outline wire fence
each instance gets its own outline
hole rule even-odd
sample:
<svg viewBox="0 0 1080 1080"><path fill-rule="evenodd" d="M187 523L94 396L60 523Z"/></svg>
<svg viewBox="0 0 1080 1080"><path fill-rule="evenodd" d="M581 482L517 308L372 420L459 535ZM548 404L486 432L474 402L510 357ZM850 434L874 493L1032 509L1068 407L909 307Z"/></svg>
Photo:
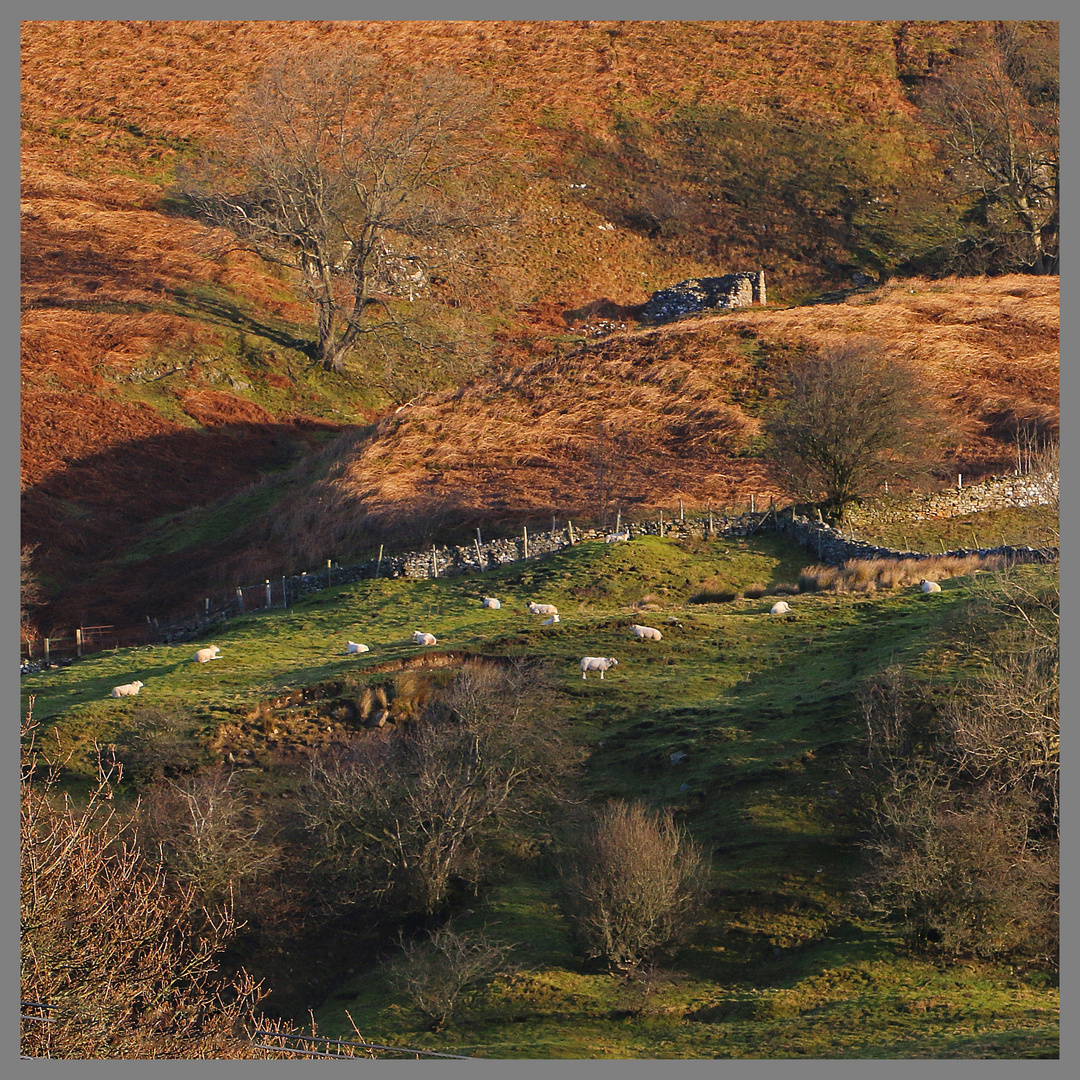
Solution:
<svg viewBox="0 0 1080 1080"><path fill-rule="evenodd" d="M303 1033L257 1028L250 1035L248 1041L253 1048L290 1058L383 1059L413 1059L429 1058L461 1060L479 1060L471 1056L413 1048L371 1043L363 1040L343 1040ZM43 1014L57 1010L55 1006L37 1002L20 1001L20 1020L55 1025L59 1018Z"/></svg>

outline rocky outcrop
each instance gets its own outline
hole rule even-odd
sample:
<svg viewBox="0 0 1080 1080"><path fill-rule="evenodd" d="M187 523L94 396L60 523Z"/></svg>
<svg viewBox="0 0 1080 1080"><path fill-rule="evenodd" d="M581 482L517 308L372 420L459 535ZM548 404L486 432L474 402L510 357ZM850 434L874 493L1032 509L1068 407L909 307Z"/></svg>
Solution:
<svg viewBox="0 0 1080 1080"><path fill-rule="evenodd" d="M688 279L654 293L641 310L640 321L648 323L661 323L687 315L713 310L725 310L766 302L764 271L734 273L718 277Z"/></svg>

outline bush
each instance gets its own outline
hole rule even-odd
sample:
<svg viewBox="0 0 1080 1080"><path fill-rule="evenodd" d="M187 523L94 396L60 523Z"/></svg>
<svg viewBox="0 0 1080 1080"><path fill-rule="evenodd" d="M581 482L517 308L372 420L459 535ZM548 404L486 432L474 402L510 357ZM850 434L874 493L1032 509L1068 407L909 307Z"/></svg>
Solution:
<svg viewBox="0 0 1080 1080"><path fill-rule="evenodd" d="M686 938L704 894L709 870L705 855L674 820L671 809L654 813L642 805L615 801L598 813L579 850L572 856L563 897L563 909L572 922L580 945L588 956L605 958L610 967L627 972L639 971L649 962Z"/></svg>
<svg viewBox="0 0 1080 1080"><path fill-rule="evenodd" d="M904 934L918 947L953 955L997 956L1016 954L1055 964L1058 944L1058 659L1056 594L1030 588L1007 574L993 584L976 586L983 592L967 610L960 645L982 669L978 676L940 690L928 681L915 681L894 667L867 686L862 697L867 730L856 778L866 831L863 847L868 863L860 887L871 908L900 920Z"/></svg>
<svg viewBox="0 0 1080 1080"><path fill-rule="evenodd" d="M242 1030L255 1021L255 1009L264 992L243 973L228 986L218 978L216 955L235 925L228 913L196 934L190 919L199 912L193 891L172 894L166 887L163 869L143 862L130 824L120 819L113 804L118 767L101 763L97 785L82 810L58 796L58 765L45 770L43 782L33 783L40 764L34 743L35 727L29 717L25 726L21 790L21 1000L49 1006L50 1023L23 1020L22 1056L60 1058L248 1058L269 1056L251 1047Z"/></svg>
<svg viewBox="0 0 1080 1080"><path fill-rule="evenodd" d="M445 926L428 934L427 942L411 942L403 944L403 955L391 969L390 982L400 991L429 1019L431 1031L438 1031L450 1020L458 1018L467 991L474 990L500 976L511 974L515 968L506 961L513 946L494 942L481 933L459 934Z"/></svg>

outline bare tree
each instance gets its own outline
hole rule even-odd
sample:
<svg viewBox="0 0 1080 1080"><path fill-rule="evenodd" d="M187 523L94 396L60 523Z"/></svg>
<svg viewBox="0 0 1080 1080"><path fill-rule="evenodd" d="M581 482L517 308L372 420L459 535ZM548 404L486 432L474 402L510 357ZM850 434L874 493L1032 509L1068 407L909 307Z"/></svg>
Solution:
<svg viewBox="0 0 1080 1080"><path fill-rule="evenodd" d="M911 476L924 465L929 451L943 434L946 422L916 372L899 358L888 356L874 342L853 342L823 349L793 364L780 381L781 403L766 425L771 461L782 482L798 497L822 504L842 518L848 505L874 493L886 480L901 475Z"/></svg>
<svg viewBox="0 0 1080 1080"><path fill-rule="evenodd" d="M451 241L495 220L488 210L486 180L497 161L489 133L493 119L492 94L455 74L432 67L416 73L394 70L380 56L337 52L280 55L234 107L230 134L222 138L214 154L189 171L183 193L200 219L235 233L239 247L294 272L316 315L317 355L327 370L341 371L345 357L361 336L401 327L388 296L414 298L428 290L434 267L454 262Z"/></svg>
<svg viewBox="0 0 1080 1080"><path fill-rule="evenodd" d="M401 957L391 969L391 980L429 1020L432 1031L437 1031L458 1014L465 994L498 976L508 975L515 969L506 959L514 946L491 940L481 933L459 934L446 925L428 933L428 941L403 942Z"/></svg>
<svg viewBox="0 0 1080 1080"><path fill-rule="evenodd" d="M21 848L21 993L23 1001L49 1007L43 1015L53 1022L24 1018L21 1053L30 1057L204 1058L266 1057L249 1045L243 1030L254 1022L262 990L243 974L228 986L217 977L216 954L235 926L228 912L196 934L189 919L198 908L192 890L174 894L167 889L162 869L142 861L134 833L114 809L113 795L119 776L117 767L101 762L98 779L82 809L59 794L59 767L44 764L35 746L36 726L28 715L23 731L20 832Z"/></svg>
<svg viewBox="0 0 1080 1080"><path fill-rule="evenodd" d="M427 707L423 717L384 739L372 739L348 755L314 758L299 810L314 842L315 860L331 878L344 901L372 900L396 905L398 911L435 912L456 879L476 884L484 873L484 861L497 837L519 829L545 806L553 806L563 789L562 779L576 757L551 728L551 718L543 714L546 696L537 692L537 674L522 665L507 669L467 664L447 694Z"/></svg>
<svg viewBox="0 0 1080 1080"><path fill-rule="evenodd" d="M1016 953L1055 964L1058 932L1058 659L1056 590L1036 586L1022 575L1007 574L986 584L966 612L959 643L966 662L980 672L943 690L892 667L866 687L862 697L868 732L852 776L863 818L867 869L860 888L872 908L899 920L903 933L919 946L945 953L989 956Z"/></svg>
<svg viewBox="0 0 1080 1080"><path fill-rule="evenodd" d="M708 861L699 848L676 822L670 809L654 813L642 805L613 802L597 813L594 824L571 859L572 867L566 879L564 906L588 955L604 958L614 968L633 973L687 935L708 880Z"/></svg>
<svg viewBox="0 0 1080 1080"><path fill-rule="evenodd" d="M1059 122L1058 27L1056 22L997 22L973 24L971 37L940 75L931 81L922 96L926 117L935 125L958 178L978 200L972 224L982 222L987 242L1006 252L1005 268L1025 268L1038 273L1054 273L1058 266L1059 170Z"/></svg>
<svg viewBox="0 0 1080 1080"><path fill-rule="evenodd" d="M228 907L236 894L276 865L279 856L274 844L261 835L262 823L253 819L249 799L224 769L216 769L175 780L163 779L150 793L143 807L146 846L157 851L171 877L185 888L194 889L203 908L213 911Z"/></svg>

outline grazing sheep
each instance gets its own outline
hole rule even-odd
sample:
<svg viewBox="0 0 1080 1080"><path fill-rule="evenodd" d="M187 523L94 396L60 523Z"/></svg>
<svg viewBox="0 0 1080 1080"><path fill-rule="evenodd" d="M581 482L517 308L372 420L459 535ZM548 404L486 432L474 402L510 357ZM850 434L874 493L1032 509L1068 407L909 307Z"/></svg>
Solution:
<svg viewBox="0 0 1080 1080"><path fill-rule="evenodd" d="M419 645L437 645L437 640L434 635L425 632L415 631L412 636L413 641Z"/></svg>
<svg viewBox="0 0 1080 1080"><path fill-rule="evenodd" d="M496 610L501 609L501 603L497 598L489 597L485 597L482 601L482 607L486 609L491 609Z"/></svg>
<svg viewBox="0 0 1080 1080"><path fill-rule="evenodd" d="M194 662L204 663L216 658L219 658L220 650L218 646L215 645L203 648L196 651L193 658Z"/></svg>
<svg viewBox="0 0 1080 1080"><path fill-rule="evenodd" d="M925 579L922 579L919 584L922 592L927 593L936 593L941 591L940 585L936 582Z"/></svg>
<svg viewBox="0 0 1080 1080"><path fill-rule="evenodd" d="M659 630L651 627L634 624L630 624L630 628L635 637L641 640L662 640L662 635Z"/></svg>
<svg viewBox="0 0 1080 1080"><path fill-rule="evenodd" d="M135 682L114 687L111 692L111 698L117 698L132 696L137 696L144 684L140 681L133 681Z"/></svg>
<svg viewBox="0 0 1080 1080"><path fill-rule="evenodd" d="M560 617L558 614L554 614L547 619L543 620L541 624L542 626L546 626L556 624L560 622Z"/></svg>
<svg viewBox="0 0 1080 1080"><path fill-rule="evenodd" d="M785 614L790 612L790 607L786 601L778 601L771 609L770 613L774 615Z"/></svg>
<svg viewBox="0 0 1080 1080"><path fill-rule="evenodd" d="M370 647L365 644L361 644L350 641L347 641L346 650L348 654L358 654L370 651Z"/></svg>
<svg viewBox="0 0 1080 1080"><path fill-rule="evenodd" d="M534 615L553 615L558 613L557 606L549 604L540 604L530 601L527 605L527 610Z"/></svg>
<svg viewBox="0 0 1080 1080"><path fill-rule="evenodd" d="M583 657L580 662L583 680L587 678L587 671L599 671L601 680L603 680L605 672L618 664L618 660L611 657L606 658L596 657Z"/></svg>
<svg viewBox="0 0 1080 1080"><path fill-rule="evenodd" d="M615 533L607 534L605 538L606 543L624 542L629 540L629 531L624 531Z"/></svg>

